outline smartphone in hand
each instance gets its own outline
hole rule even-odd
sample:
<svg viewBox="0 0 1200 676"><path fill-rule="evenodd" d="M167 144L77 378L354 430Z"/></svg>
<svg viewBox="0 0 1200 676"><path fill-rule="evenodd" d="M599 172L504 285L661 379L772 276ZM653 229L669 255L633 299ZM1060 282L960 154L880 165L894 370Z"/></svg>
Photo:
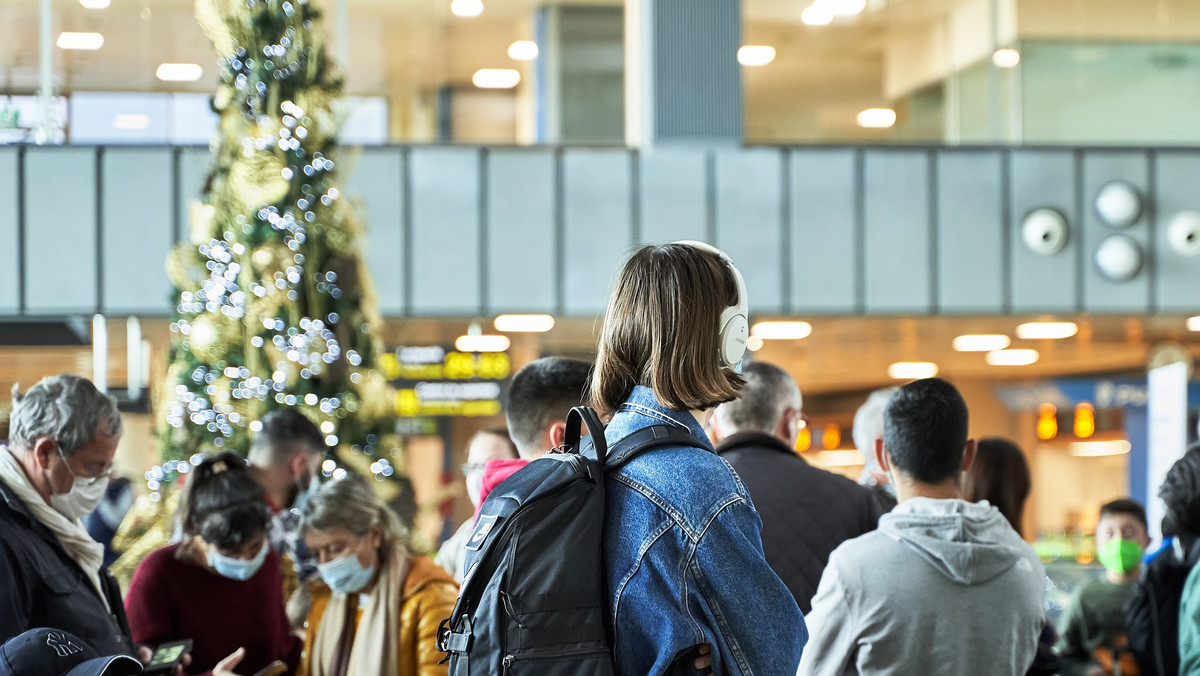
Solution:
<svg viewBox="0 0 1200 676"><path fill-rule="evenodd" d="M143 668L143 674L153 676L174 674L183 657L192 650L192 642L189 638L181 641L176 641L160 644L155 651L150 661Z"/></svg>

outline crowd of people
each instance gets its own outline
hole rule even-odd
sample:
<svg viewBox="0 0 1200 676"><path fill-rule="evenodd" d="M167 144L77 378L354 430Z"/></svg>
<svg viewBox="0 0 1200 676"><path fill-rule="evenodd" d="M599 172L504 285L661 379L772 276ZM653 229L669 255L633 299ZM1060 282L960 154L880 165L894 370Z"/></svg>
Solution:
<svg viewBox="0 0 1200 676"><path fill-rule="evenodd" d="M177 541L145 557L124 594L107 568L110 557L84 524L115 530L121 510L102 512L123 423L113 401L77 375L50 376L14 398L7 443L0 458L0 674L138 674L162 646L188 645L170 666L177 672L218 676L272 674L430 676L448 671L437 639L465 580L476 574L469 551L487 536L485 507L506 481L534 463L563 462L573 451L566 411L586 403L600 414L609 449L649 428L665 426L691 435L688 445L659 445L605 473L602 570L611 648L600 673L1063 675L1200 674L1200 446L1192 447L1171 469L1159 495L1166 506L1166 543L1151 554L1145 509L1128 498L1104 504L1094 538L1103 574L1077 590L1057 627L1048 622L1046 570L1022 535L1023 511L1032 483L1023 451L1007 440L971 438L968 406L952 383L933 377L870 394L854 419L854 441L867 460L859 483L813 467L792 449L806 420L800 386L778 366L744 360L748 313L745 286L732 260L705 244L683 242L639 248L622 267L609 300L594 363L553 356L532 361L515 375L507 395L505 428L486 429L471 438L462 471L475 512L432 558L409 551L412 511L387 504L356 476L320 481L325 438L305 415L285 408L265 416L246 459L229 452L207 457L189 472L179 510ZM571 599L509 599L511 606L567 604ZM548 562L537 575L571 575Z"/></svg>

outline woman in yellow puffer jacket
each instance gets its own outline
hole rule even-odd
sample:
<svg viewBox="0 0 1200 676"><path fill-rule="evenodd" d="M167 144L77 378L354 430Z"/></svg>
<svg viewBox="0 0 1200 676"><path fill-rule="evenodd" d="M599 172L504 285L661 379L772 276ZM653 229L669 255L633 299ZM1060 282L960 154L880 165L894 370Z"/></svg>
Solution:
<svg viewBox="0 0 1200 676"><path fill-rule="evenodd" d="M299 673L309 676L434 676L447 673L445 665L438 665L444 656L435 647L438 624L453 610L458 588L453 579L427 556L410 556L407 552L407 526L361 479L349 477L327 483L310 495L304 507L302 527L308 549L316 559L324 587L314 591L306 628L304 665Z"/></svg>

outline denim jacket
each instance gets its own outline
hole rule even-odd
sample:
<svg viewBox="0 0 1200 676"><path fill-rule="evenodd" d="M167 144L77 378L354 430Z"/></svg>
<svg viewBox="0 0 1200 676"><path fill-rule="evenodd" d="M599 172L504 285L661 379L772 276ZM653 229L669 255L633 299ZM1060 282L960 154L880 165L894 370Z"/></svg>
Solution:
<svg viewBox="0 0 1200 676"><path fill-rule="evenodd" d="M676 658L702 643L711 643L714 674L794 674L808 633L794 598L765 560L760 535L761 521L744 486L731 467L712 450L701 427L689 412L671 410L657 401L651 389L638 386L605 429L609 447L627 435L648 426L666 424L682 426L703 442L707 450L687 447L662 447L642 453L608 476L606 484L605 563L619 673L639 676L665 673Z"/></svg>

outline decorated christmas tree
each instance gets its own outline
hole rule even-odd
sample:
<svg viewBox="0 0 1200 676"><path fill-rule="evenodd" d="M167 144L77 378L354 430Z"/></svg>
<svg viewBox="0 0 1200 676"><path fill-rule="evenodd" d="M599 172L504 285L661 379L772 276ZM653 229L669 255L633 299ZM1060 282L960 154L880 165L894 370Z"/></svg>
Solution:
<svg viewBox="0 0 1200 676"><path fill-rule="evenodd" d="M355 212L337 188L336 135L341 121L334 104L342 94L342 77L326 55L320 11L307 0L196 0L197 18L219 54L220 84L212 103L221 121L202 203L192 208L192 241L177 248L167 265L178 294L167 383L162 392L158 438L164 463L148 475L152 490L166 484L198 454L230 450L245 455L260 417L274 408L294 407L313 419L325 435L332 460L386 484L399 477L397 439L391 434L393 394L374 364L380 352L380 317L361 256L362 231Z"/></svg>

